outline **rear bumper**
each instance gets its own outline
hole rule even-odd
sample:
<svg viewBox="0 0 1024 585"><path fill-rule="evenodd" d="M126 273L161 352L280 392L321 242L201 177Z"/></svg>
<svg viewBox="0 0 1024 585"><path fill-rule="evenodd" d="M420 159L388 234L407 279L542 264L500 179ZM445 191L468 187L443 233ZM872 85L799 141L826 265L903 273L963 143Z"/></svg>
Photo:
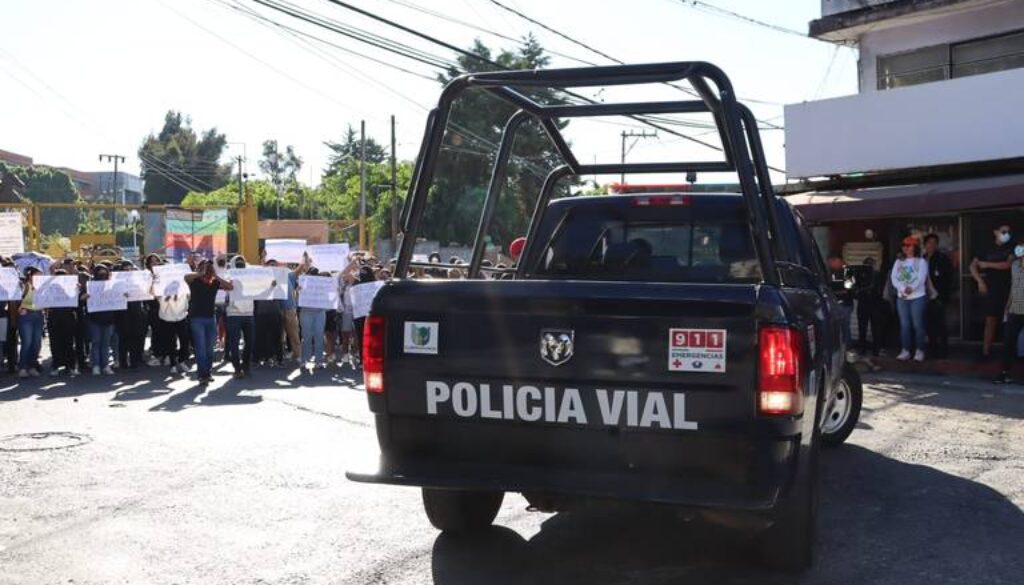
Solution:
<svg viewBox="0 0 1024 585"><path fill-rule="evenodd" d="M605 430L569 431L553 428L467 423L437 425L435 421L378 415L378 433L383 451L373 469L350 470L346 476L358 482L438 488L530 492L680 505L692 508L760 512L772 511L788 495L802 460L799 434L787 437L759 437L725 434L611 434ZM382 427L391 431L381 436Z"/></svg>

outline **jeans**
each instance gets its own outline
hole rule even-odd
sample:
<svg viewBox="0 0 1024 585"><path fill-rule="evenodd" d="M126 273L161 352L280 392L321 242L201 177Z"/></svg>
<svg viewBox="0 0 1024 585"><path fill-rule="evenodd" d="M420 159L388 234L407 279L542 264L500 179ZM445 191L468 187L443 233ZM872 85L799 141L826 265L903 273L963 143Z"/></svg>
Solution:
<svg viewBox="0 0 1024 585"><path fill-rule="evenodd" d="M195 351L198 377L202 378L210 376L212 371L214 346L217 338L217 329L216 320L212 317L191 317L190 322L192 334L192 341Z"/></svg>
<svg viewBox="0 0 1024 585"><path fill-rule="evenodd" d="M303 308L300 313L301 334L302 342L302 361L307 362L314 359L317 364L323 363L324 339L326 311L322 309L313 309Z"/></svg>
<svg viewBox="0 0 1024 585"><path fill-rule="evenodd" d="M114 324L99 324L89 320L88 325L91 342L91 363L93 367L105 368L107 365L107 357L110 352L111 346L111 340L114 333Z"/></svg>
<svg viewBox="0 0 1024 585"><path fill-rule="evenodd" d="M21 342L21 351L19 357L19 369L27 370L36 368L41 348L43 324L43 316L41 311L27 311L19 316L17 322L18 331Z"/></svg>
<svg viewBox="0 0 1024 585"><path fill-rule="evenodd" d="M227 320L227 341L226 350L236 373L251 370L251 360L255 338L255 331L254 318L249 316L228 315ZM244 336L244 347L240 356L239 345Z"/></svg>
<svg viewBox="0 0 1024 585"><path fill-rule="evenodd" d="M901 335L901 346L903 350L911 351L915 349L923 352L925 348L925 339L926 335L924 315L928 300L926 295L912 300L897 299L897 310L899 318Z"/></svg>
<svg viewBox="0 0 1024 585"><path fill-rule="evenodd" d="M1020 333L1024 327L1024 315L1009 313L1005 324L1004 322L1003 335L1004 351L1002 361L1002 368L1005 373L1009 370L1018 355Z"/></svg>

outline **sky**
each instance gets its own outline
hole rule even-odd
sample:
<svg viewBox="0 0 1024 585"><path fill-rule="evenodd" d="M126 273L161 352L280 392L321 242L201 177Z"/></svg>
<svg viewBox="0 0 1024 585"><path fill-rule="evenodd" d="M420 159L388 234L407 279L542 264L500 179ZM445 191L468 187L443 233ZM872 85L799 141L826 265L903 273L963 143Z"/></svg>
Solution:
<svg viewBox="0 0 1024 585"><path fill-rule="evenodd" d="M5 27L0 39L0 149L31 156L36 162L88 171L109 170L110 163L98 161L99 153L126 155L126 170L138 173L137 149L147 134L158 131L169 108L185 113L198 131L215 126L230 142L223 161L245 154L247 172L256 173L262 142L268 138L293 147L304 160L300 181L317 184L329 152L323 142L342 139L346 126L366 122L367 134L386 145L389 140L389 115L397 117L397 157L411 161L417 152L428 110L440 94L435 68L300 22L248 0L3 0L0 15ZM714 62L730 76L739 97L768 125L784 126L783 105L856 93L856 51L751 23L681 0L500 0L505 5L614 58L629 63L699 60ZM568 57L604 64L609 60L504 10L492 0L348 0L352 4L463 48L478 38L493 49L513 48L514 43L491 33L517 38L532 32L552 55L551 67L579 66ZM791 30L806 31L808 22L820 16L820 0L708 0L706 4ZM570 124L566 133L581 162L618 162L622 132L643 130L635 120L611 120ZM323 0L287 0L303 8L451 60L453 53ZM657 138L630 140L629 161L717 158L714 152L662 131ZM583 91L599 100L680 99L684 95L669 87ZM256 20L243 11L250 11L408 71L401 71ZM784 131L766 128L762 133L770 166L784 169ZM714 141L703 129L686 129L687 134ZM459 24L425 13L424 9L467 24ZM600 177L602 184L618 177Z"/></svg>

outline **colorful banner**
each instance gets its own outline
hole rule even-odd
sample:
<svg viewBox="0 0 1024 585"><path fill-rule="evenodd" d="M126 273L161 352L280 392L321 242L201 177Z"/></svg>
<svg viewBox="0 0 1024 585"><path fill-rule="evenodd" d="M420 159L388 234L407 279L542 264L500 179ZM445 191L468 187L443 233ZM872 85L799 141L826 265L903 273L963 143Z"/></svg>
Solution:
<svg viewBox="0 0 1024 585"><path fill-rule="evenodd" d="M165 244L167 257L179 262L185 261L193 253L209 258L227 252L227 237L228 215L227 210L203 210L197 211L182 209L167 209L165 220Z"/></svg>

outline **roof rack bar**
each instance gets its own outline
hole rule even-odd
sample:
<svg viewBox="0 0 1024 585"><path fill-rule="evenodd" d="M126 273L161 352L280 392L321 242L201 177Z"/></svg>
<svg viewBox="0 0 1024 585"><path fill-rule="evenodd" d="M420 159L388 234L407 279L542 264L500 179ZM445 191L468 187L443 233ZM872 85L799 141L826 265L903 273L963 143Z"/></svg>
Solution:
<svg viewBox="0 0 1024 585"><path fill-rule="evenodd" d="M525 269L532 254L538 253L536 250L534 233L547 206L557 183L564 178L576 175L567 164L552 170L546 177L536 201L528 228L526 246L522 251L517 267L517 277L523 276Z"/></svg>
<svg viewBox="0 0 1024 585"><path fill-rule="evenodd" d="M711 111L703 101L695 100L683 101L639 102L604 104L589 104L554 106L542 106L541 115L552 118L565 117L589 117L640 114L687 113L698 113Z"/></svg>
<svg viewBox="0 0 1024 585"><path fill-rule="evenodd" d="M572 68L542 70L544 69L498 72L485 72L468 75L467 82L473 86L506 85L510 86L573 87L585 87L653 83L669 81L676 81L693 76L703 76L711 78L720 86L722 80L728 81L723 72L715 66L705 62L671 62L653 64Z"/></svg>
<svg viewBox="0 0 1024 585"><path fill-rule="evenodd" d="M409 186L401 212L400 222L401 228L403 235L409 228L409 219L413 190L418 183L423 168L424 154L428 144L426 140L423 140L416 158L413 172ZM437 117L437 109L435 108L428 113L424 132L425 136L430 135L432 127ZM392 243L397 246L397 242Z"/></svg>
<svg viewBox="0 0 1024 585"><path fill-rule="evenodd" d="M580 164L565 140L556 122L549 118L542 118L540 122L545 132L565 162L575 173L579 173Z"/></svg>
<svg viewBox="0 0 1024 585"><path fill-rule="evenodd" d="M600 174L615 174L662 173L709 172L732 172L736 169L730 164L719 161L704 161L702 162L666 162L644 163L610 164L581 165L577 173L581 175Z"/></svg>
<svg viewBox="0 0 1024 585"><path fill-rule="evenodd" d="M510 88L502 86L488 86L481 88L488 92L518 108L536 116L541 116L544 108L534 100Z"/></svg>

